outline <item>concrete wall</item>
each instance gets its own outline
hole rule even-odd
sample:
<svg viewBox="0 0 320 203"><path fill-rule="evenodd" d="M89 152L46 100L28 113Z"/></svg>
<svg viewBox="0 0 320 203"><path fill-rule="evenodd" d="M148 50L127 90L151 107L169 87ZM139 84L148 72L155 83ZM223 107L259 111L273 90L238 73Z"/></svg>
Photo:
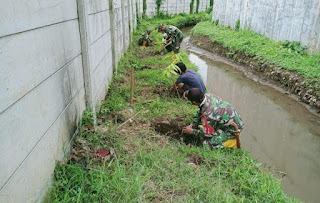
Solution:
<svg viewBox="0 0 320 203"><path fill-rule="evenodd" d="M188 13L190 13L190 6L191 0L162 0L162 4L160 8L160 11L171 14ZM149 17L156 15L156 10L157 6L156 4L156 0L146 0L147 2L147 6L146 15ZM210 6L210 0L200 0L199 7L199 12L204 11ZM139 4L139 16L142 16L143 10L143 0L137 0ZM194 13L196 10L196 0L194 2Z"/></svg>
<svg viewBox="0 0 320 203"><path fill-rule="evenodd" d="M98 103L106 96L106 89L112 78L113 70L119 59L128 47L130 34L136 26L135 7L136 0L121 0L110 2L106 0L53 0L49 1L35 0L24 1L14 0L2 0L0 8L0 130L0 202L35 202L43 197L50 182L56 160L61 160L70 148L70 141L77 132L82 113L86 109L86 100L91 107ZM118 40L113 42L112 38Z"/></svg>
<svg viewBox="0 0 320 203"><path fill-rule="evenodd" d="M142 0L53 0L49 1L37 0L22 1L18 0L2 0L0 8L0 133L0 202L34 202L42 199L50 182L55 166L55 162L62 159L69 150L71 140L77 133L82 114L85 109L94 109L104 98L113 73L116 69L117 63L128 47L133 32L137 25L136 4L139 9L138 15L142 15ZM162 9L166 12L172 13L189 12L189 0L165 0ZM155 15L155 0L148 0L148 16ZM209 5L209 1L202 0L198 11L204 11Z"/></svg>
<svg viewBox="0 0 320 203"><path fill-rule="evenodd" d="M224 25L230 25L234 28L236 20L240 19L241 28L250 28L254 31L265 35L275 40L281 40L300 41L303 45L307 45L311 51L320 51L320 0L263 0L240 0L236 1L230 0L215 0L214 3L213 16L213 20L219 19L219 22Z"/></svg>

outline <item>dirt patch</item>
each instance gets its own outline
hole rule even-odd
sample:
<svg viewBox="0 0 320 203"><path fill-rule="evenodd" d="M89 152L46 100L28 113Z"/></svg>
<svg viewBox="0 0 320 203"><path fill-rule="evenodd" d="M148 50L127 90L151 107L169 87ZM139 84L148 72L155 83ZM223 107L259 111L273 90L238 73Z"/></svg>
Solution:
<svg viewBox="0 0 320 203"><path fill-rule="evenodd" d="M148 47L146 48L145 49L140 51L137 55L138 55L138 58L139 60L143 60L153 56L160 55L162 54L160 53L162 52L158 51L149 50Z"/></svg>
<svg viewBox="0 0 320 203"><path fill-rule="evenodd" d="M205 158L200 154L190 154L186 157L188 157L188 161L191 163L194 163L196 165L201 165L205 163Z"/></svg>
<svg viewBox="0 0 320 203"><path fill-rule="evenodd" d="M248 55L246 53L233 50L229 50L220 44L211 42L209 38L202 36L191 36L191 42L195 45L201 48L227 58L233 62L235 62L245 67L247 71L259 76L267 81L271 82L274 86L279 87L293 95L297 95L298 99L305 103L314 110L318 113L320 113L320 95L318 90L319 86L318 82L315 80L307 79L303 76L295 72L283 69L282 69L274 64L270 64L266 62L261 61L254 56Z"/></svg>
<svg viewBox="0 0 320 203"><path fill-rule="evenodd" d="M192 135L190 135L182 133L182 130L186 125L184 120L180 118L178 118L174 120L158 120L154 121L152 125L155 129L155 131L159 132L162 135L168 136L169 137L183 142L188 145L190 144L191 145L201 146L202 145L200 139L197 138Z"/></svg>
<svg viewBox="0 0 320 203"><path fill-rule="evenodd" d="M161 96L170 97L174 98L175 97L182 98L182 93L178 92L170 87L159 86L155 86L152 93L157 94Z"/></svg>

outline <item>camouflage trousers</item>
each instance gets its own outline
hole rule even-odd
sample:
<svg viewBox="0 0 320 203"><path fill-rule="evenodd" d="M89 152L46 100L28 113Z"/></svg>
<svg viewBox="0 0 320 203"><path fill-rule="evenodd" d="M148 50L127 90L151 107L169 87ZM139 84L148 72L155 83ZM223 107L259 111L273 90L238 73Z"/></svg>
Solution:
<svg viewBox="0 0 320 203"><path fill-rule="evenodd" d="M225 130L219 129L218 129L211 135L212 137L205 138L203 144L208 145L211 149L220 148L224 148L224 142L231 139L235 139L235 133L233 128L229 128Z"/></svg>
<svg viewBox="0 0 320 203"><path fill-rule="evenodd" d="M180 47L183 39L183 35L182 34L178 36L177 36L173 45L174 47L174 53L179 53Z"/></svg>

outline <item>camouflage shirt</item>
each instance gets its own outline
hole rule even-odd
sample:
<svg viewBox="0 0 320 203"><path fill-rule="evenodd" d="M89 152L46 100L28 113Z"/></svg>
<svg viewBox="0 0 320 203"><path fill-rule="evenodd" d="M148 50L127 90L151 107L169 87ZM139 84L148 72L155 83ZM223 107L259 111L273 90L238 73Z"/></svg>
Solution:
<svg viewBox="0 0 320 203"><path fill-rule="evenodd" d="M179 40L179 41L183 39L183 35L182 32L176 27L171 25L167 27L166 28L165 32L167 33L168 37L170 37L175 40Z"/></svg>
<svg viewBox="0 0 320 203"><path fill-rule="evenodd" d="M203 131L199 129L193 129L193 134L202 137L212 137L211 141L213 145L220 145L227 140L236 138L234 132L235 130L231 123L234 122L238 125L240 132L243 127L243 123L237 110L227 102L223 100L217 96L213 94L208 93L205 94L205 98L201 104L197 113L194 118L192 125L196 128L200 125L204 125L205 124L201 117L204 114L210 126L214 127L215 132L211 135L205 135Z"/></svg>

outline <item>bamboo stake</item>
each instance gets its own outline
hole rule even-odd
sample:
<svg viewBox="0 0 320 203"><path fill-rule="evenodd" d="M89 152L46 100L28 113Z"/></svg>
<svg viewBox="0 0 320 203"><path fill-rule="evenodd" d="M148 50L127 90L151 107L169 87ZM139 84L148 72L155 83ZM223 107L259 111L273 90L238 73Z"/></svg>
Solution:
<svg viewBox="0 0 320 203"><path fill-rule="evenodd" d="M133 95L134 81L134 69L132 66L131 71L131 95L130 104L133 105Z"/></svg>

